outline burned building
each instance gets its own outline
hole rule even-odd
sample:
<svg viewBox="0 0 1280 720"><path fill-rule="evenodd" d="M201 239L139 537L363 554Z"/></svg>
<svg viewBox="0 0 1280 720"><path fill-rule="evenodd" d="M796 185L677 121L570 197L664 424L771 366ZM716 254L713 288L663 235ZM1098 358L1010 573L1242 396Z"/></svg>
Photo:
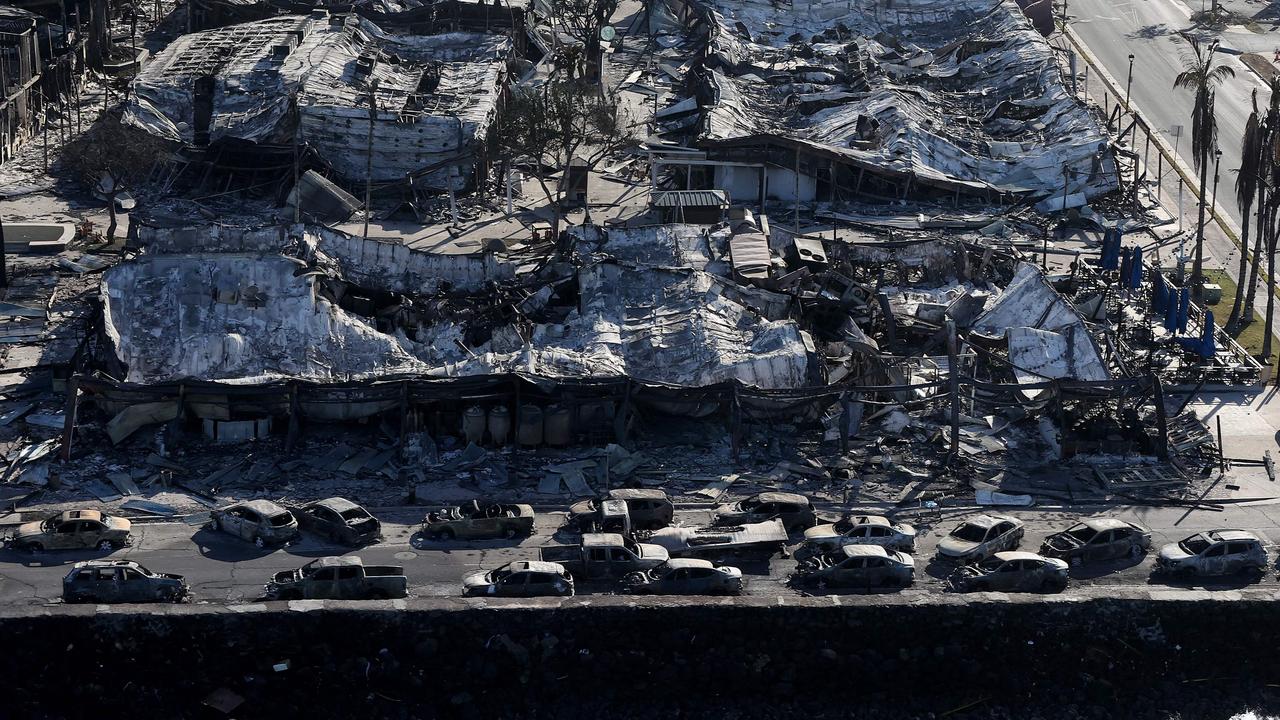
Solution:
<svg viewBox="0 0 1280 720"><path fill-rule="evenodd" d="M183 36L168 47L135 79L126 121L158 136L200 150L224 145L246 148L249 154L273 151L282 163L292 162L294 140L314 153L324 167L347 182L414 183L431 190L460 189L471 183L477 166L485 161L488 135L502 96L511 42L503 36L461 33L424 36L393 36L361 17L346 19L319 11L309 16L282 16Z"/></svg>
<svg viewBox="0 0 1280 720"><path fill-rule="evenodd" d="M1118 186L1108 137L1094 113L1067 89L1051 48L1012 2L913 3L908 7L877 7L875 13L852 9L845 1L789 5L748 0L723 0L710 3L667 3L679 15L689 17L688 34L708 38L698 60L690 58L686 95L658 112L664 133L706 150L704 186L724 190L737 201L769 200L815 202L915 200L990 203L1054 194L1102 195Z"/></svg>

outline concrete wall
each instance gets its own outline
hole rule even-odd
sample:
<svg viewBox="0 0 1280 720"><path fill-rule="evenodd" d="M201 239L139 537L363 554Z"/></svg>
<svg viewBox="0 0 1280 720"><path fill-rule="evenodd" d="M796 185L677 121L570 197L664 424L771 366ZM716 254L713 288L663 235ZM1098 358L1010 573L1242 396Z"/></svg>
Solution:
<svg viewBox="0 0 1280 720"><path fill-rule="evenodd" d="M198 704L209 692L224 686L247 699L235 717L300 717L368 717L500 718L681 717L712 710L716 717L848 717L853 708L889 710L896 719L923 715L979 701L982 710L1016 706L1020 717L1092 717L1200 716L1190 710L1205 702L1232 712L1269 703L1263 684L1280 678L1274 631L1275 599L1260 593L1170 593L1169 600L1140 592L1127 599L947 598L929 603L899 595L829 598L750 598L704 602L603 597L495 605L445 598L359 603L300 602L232 607L176 606L145 614L91 607L7 610L0 621L9 651L3 655L3 676L23 681L9 683L5 710L16 716L55 716L69 708L92 706L96 716L200 717ZM620 707L632 713L601 715L603 709ZM286 661L290 669L275 672L271 666Z"/></svg>

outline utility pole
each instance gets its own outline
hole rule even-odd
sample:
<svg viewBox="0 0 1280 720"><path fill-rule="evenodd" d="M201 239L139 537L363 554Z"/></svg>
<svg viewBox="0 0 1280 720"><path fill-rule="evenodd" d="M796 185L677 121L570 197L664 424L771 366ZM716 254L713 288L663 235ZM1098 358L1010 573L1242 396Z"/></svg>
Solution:
<svg viewBox="0 0 1280 720"><path fill-rule="evenodd" d="M371 212L371 194L373 159L373 138L377 112L376 99L376 93L380 82L375 78L370 82L369 97L369 123L367 145L367 156L365 202L365 213L363 237L368 239L369 223Z"/></svg>
<svg viewBox="0 0 1280 720"><path fill-rule="evenodd" d="M301 118L297 100L297 92L292 94L292 107L295 118L295 126L292 140L293 160L294 224L299 224L301 220L302 191L300 187L300 161L298 137L301 131Z"/></svg>
<svg viewBox="0 0 1280 720"><path fill-rule="evenodd" d="M2 216L0 216L0 288L8 288L7 267L7 258L5 246L3 220ZM0 195L0 200L8 199Z"/></svg>

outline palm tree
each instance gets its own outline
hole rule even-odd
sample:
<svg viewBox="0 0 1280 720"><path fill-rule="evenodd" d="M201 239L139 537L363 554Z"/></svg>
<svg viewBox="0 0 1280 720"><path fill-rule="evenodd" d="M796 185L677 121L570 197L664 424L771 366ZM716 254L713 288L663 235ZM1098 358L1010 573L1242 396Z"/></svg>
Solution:
<svg viewBox="0 0 1280 720"><path fill-rule="evenodd" d="M1280 177L1280 97L1276 92L1280 87L1280 82L1272 78L1271 87L1273 92L1264 126L1263 141L1261 151L1263 184L1267 185L1269 189L1266 205L1266 211L1260 219L1258 231L1266 235L1267 277L1267 304L1262 354L1264 361L1270 362L1272 345L1273 317L1275 306L1275 280L1277 241L1280 237L1280 229L1276 224L1277 212L1280 208L1280 193L1274 192Z"/></svg>
<svg viewBox="0 0 1280 720"><path fill-rule="evenodd" d="M1231 311L1226 325L1227 333L1233 333L1241 323L1240 313L1245 295L1249 266L1248 260L1250 221L1250 211L1258 188L1258 173L1260 169L1260 150L1262 143L1261 125L1257 105L1257 93L1255 88L1251 99L1252 111L1247 121L1241 144L1241 164L1235 181L1236 200L1242 216L1241 252L1236 291Z"/></svg>
<svg viewBox="0 0 1280 720"><path fill-rule="evenodd" d="M1208 197L1206 190L1208 162L1210 155L1217 149L1217 129L1214 105L1216 87L1230 77L1234 77L1234 69L1225 65L1213 65L1213 59L1219 42L1215 40L1203 46L1197 38L1183 33L1193 52L1184 59L1184 70L1174 79L1174 87L1192 90L1195 95L1192 113L1192 125L1191 136L1194 166L1200 171L1200 192L1195 253L1191 282L1194 295L1198 300L1202 291L1203 257L1203 242L1206 208Z"/></svg>

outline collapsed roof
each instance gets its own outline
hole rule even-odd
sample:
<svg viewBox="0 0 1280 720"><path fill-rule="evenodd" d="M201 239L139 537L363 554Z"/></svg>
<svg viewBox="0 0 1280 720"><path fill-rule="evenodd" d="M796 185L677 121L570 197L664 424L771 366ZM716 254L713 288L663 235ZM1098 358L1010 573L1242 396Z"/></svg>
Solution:
<svg viewBox="0 0 1280 720"><path fill-rule="evenodd" d="M113 355L130 381L143 383L192 378L252 383L282 377L330 381L403 373L451 377L517 372L544 377L628 378L687 387L702 387L731 380L766 389L800 387L816 382L812 344L793 320L763 318L720 278L704 270L711 262L711 242L726 242L728 236L710 239L703 227L661 226L613 232L613 256L590 257L576 274L549 277L519 303L519 314L507 321L491 321L478 343L465 323L439 313L407 328L379 328L372 320L345 311L321 292L318 277L344 275L343 249L361 241L327 229L303 229L297 236L312 267L295 258L244 253L148 254L109 270L103 278L104 320ZM476 265L439 266L440 275L456 270L458 286L475 285L474 271L486 265L478 257ZM563 282L576 285L577 304L548 309L553 294ZM393 267L362 276L385 292L398 283ZM665 255L665 268L642 261Z"/></svg>
<svg viewBox="0 0 1280 720"><path fill-rule="evenodd" d="M839 1L782 6L763 0L717 0L713 5L709 54L702 80L704 114L700 142L707 147L728 146L766 139L788 144L897 182L908 181L950 192L1043 195L1063 190L1064 167L1070 169L1072 191L1097 196L1117 187L1107 137L1095 116L1067 90L1051 49L1011 1L970 0L948 3L913 3L871 13ZM910 19L911 32L896 37L903 15Z"/></svg>
<svg viewBox="0 0 1280 720"><path fill-rule="evenodd" d="M296 131L298 140L315 149L320 158L345 178L364 180L368 161L370 88L376 79L377 122L373 136L373 181L402 181L407 174L420 174L428 187L461 189L466 172L452 172L451 160L468 157L484 138L495 116L511 42L503 36L467 33L401 37L387 34L363 17L349 22L320 13L310 16L284 16L187 35L176 40L137 76L124 120L158 136L200 147L226 139L260 143L286 143ZM297 97L298 117L291 116L292 98Z"/></svg>

